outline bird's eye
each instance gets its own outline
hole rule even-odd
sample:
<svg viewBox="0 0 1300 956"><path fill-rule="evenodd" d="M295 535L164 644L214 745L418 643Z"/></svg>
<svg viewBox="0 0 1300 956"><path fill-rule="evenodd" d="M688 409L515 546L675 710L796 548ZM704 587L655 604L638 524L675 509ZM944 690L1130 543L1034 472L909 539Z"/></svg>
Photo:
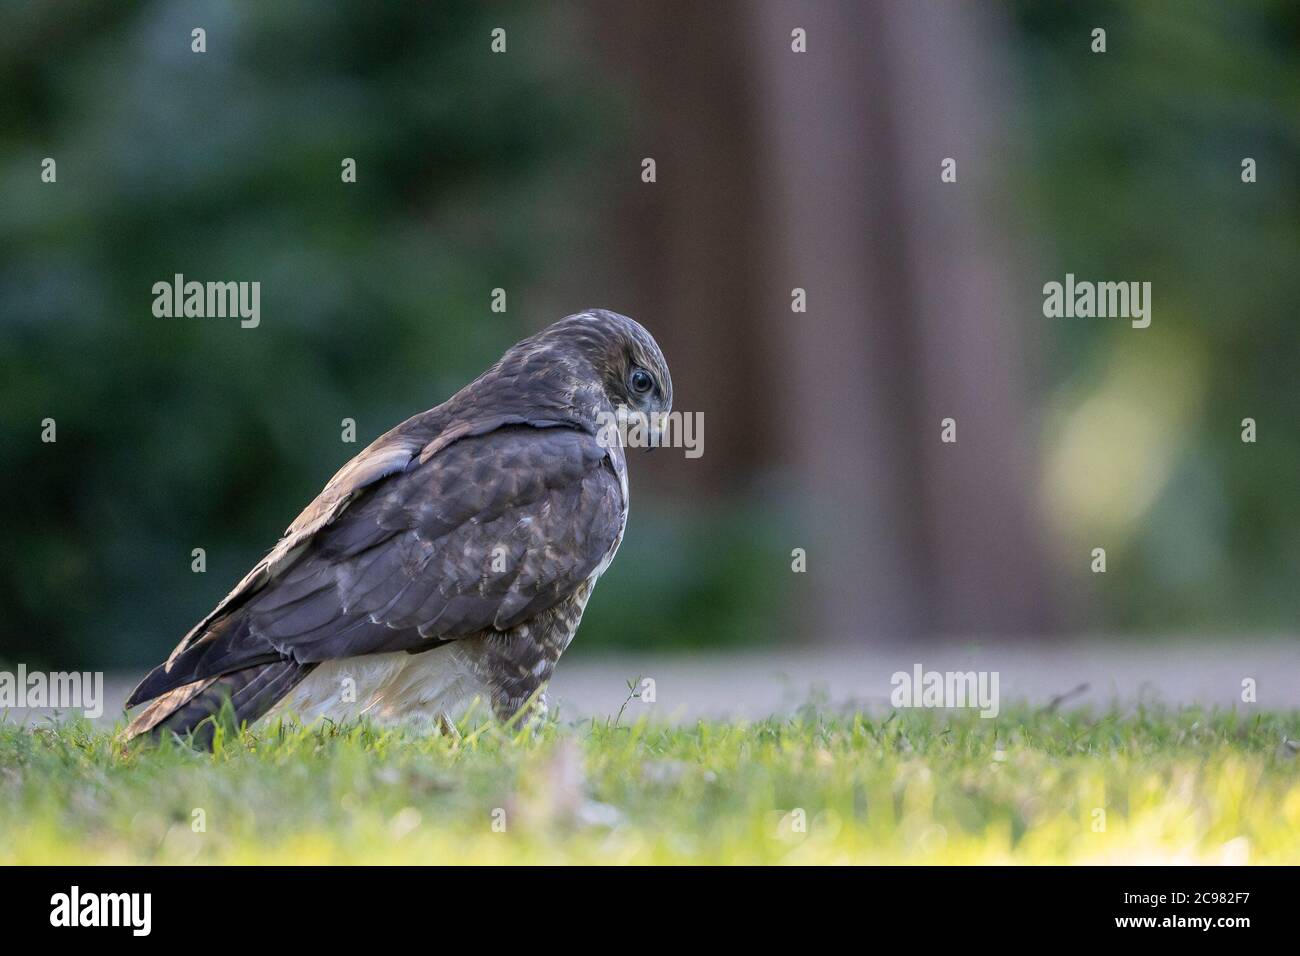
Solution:
<svg viewBox="0 0 1300 956"><path fill-rule="evenodd" d="M632 391L638 394L645 394L653 387L653 380L650 374L643 369L637 368L632 371L629 381Z"/></svg>

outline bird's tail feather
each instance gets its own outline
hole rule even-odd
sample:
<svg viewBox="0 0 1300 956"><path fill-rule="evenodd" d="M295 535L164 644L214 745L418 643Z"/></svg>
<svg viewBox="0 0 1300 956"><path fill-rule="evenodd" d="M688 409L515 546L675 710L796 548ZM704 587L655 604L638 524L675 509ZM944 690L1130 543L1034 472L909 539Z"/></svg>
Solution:
<svg viewBox="0 0 1300 956"><path fill-rule="evenodd" d="M217 721L220 715L228 713L236 726L258 720L318 665L314 663L301 663L291 660L280 660L274 662L254 665L213 678L208 678L175 688L152 700L125 730L125 739L131 739L147 733L156 736L169 732L184 736L192 733L194 746L211 749Z"/></svg>

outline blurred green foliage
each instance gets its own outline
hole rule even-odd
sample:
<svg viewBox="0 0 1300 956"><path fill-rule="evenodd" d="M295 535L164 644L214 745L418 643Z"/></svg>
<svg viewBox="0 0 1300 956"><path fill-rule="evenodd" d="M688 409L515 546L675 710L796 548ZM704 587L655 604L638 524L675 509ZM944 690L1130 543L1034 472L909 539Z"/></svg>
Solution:
<svg viewBox="0 0 1300 956"><path fill-rule="evenodd" d="M573 182L616 125L617 100L582 77L559 45L537 42L560 31L553 12L532 4L483 8L476 3L319 5L301 2L269 4L7 4L0 36L0 177L0 430L5 547L0 553L0 658L63 666L141 666L154 662L243 575L338 467L385 429L445 399L543 321L511 298L505 316L490 312L490 289L527 289L563 258L591 211L557 208L555 184ZM626 566L593 604L583 643L646 641L657 644L743 639L761 568L704 558L695 543L736 520L724 510L705 523L674 525L687 539L653 554L654 574ZM179 273L190 279L262 282L262 325L246 332L232 319L156 319L152 285ZM652 615L628 616L620 605L646 610L667 601L674 628L647 633ZM509 24L509 55L488 60L491 29ZM57 186L42 184L37 174L46 155L57 159ZM207 53L192 53L190 31L199 24L207 30ZM357 444L341 444L342 419L357 420ZM342 158L358 162L357 183L341 183ZM206 549L207 573L191 572L191 550ZM57 443L39 441L44 418L57 421Z"/></svg>
<svg viewBox="0 0 1300 956"><path fill-rule="evenodd" d="M1067 540L1072 570L1087 579L1087 548L1108 545L1109 568L1103 587L1086 581L1098 602L1087 624L1112 629L1293 630L1300 611L1294 568L1300 566L1300 395L1296 370L1300 342L1300 6L1287 0L1225 4L1201 2L1016 4L1017 65L1030 114L1023 121L1031 148L1031 166L1006 171L1036 234L1048 239L1040 264L1052 278L1152 281L1154 323L1140 332L1121 320L1063 320L1047 323L1044 445L1048 454L1092 398L1101 435L1079 481L1100 487L1129 463L1132 480L1107 493L1122 508L1125 494L1151 500L1115 525L1113 538ZM1125 447L1123 421L1147 416L1146 448ZM1241 420L1250 416L1259 423L1257 444L1241 442ZM1106 28L1107 52L1091 53L1091 30ZM1244 157L1257 161L1258 182L1241 182Z"/></svg>

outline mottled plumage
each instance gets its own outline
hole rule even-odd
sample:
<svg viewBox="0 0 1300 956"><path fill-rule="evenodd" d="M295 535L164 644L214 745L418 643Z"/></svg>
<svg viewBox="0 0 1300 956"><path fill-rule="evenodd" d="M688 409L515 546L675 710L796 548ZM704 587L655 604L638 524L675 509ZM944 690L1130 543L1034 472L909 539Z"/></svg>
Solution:
<svg viewBox="0 0 1300 956"><path fill-rule="evenodd" d="M150 702L130 723L128 736L165 729L210 740L210 724L199 724L229 699L237 720L253 722L278 705L308 718L358 715L440 719L479 697L500 717L508 717L547 685L557 660L575 633L591 589L616 552L626 522L628 499L624 449L601 425L621 406L651 415L671 409L671 377L657 344L639 324L619 314L595 310L568 317L508 350L496 364L446 402L393 428L345 465L289 527L281 541L133 692L127 706Z"/></svg>

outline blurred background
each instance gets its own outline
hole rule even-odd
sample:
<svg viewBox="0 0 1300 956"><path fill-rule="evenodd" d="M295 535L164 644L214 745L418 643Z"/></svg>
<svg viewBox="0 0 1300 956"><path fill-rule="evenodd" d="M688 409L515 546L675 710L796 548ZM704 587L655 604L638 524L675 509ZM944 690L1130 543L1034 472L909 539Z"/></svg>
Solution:
<svg viewBox="0 0 1300 956"><path fill-rule="evenodd" d="M1300 606L1300 397L1294 367L1300 352L1300 7L1293 3L650 2L634 4L5 2L0 7L0 660L50 668L141 668L155 663L252 565L340 465L390 426L449 397L520 337L588 305L629 313L654 332L671 363L678 409L705 415L703 458L664 450L632 461L632 519L619 557L594 595L575 651L919 646L954 638L1060 643L1102 634L1124 642L1293 633ZM202 281L261 281L261 322L154 317L152 285L177 273ZM1153 283L1153 323L1043 317L1043 283L1078 279ZM57 184L40 182L43 158L57 160ZM207 53L191 53L192 28L207 30ZM342 419L356 419L357 444L340 441ZM957 420L957 443L939 441L945 417ZM1090 572L1095 547L1107 549L1107 573ZM1257 420L1258 442L1241 442L1244 417ZM342 159L356 159L357 182L341 183ZM1258 182L1242 183L1244 157L1257 161ZM41 442L43 419L57 421L57 443ZM940 182L944 159L956 159L957 182ZM1106 29L1106 53L1092 53L1094 27ZM806 290L807 312L791 311L794 288ZM794 548L806 550L807 572L791 571ZM489 48L496 27L506 30L506 53ZM807 53L792 51L794 29L806 30Z"/></svg>

